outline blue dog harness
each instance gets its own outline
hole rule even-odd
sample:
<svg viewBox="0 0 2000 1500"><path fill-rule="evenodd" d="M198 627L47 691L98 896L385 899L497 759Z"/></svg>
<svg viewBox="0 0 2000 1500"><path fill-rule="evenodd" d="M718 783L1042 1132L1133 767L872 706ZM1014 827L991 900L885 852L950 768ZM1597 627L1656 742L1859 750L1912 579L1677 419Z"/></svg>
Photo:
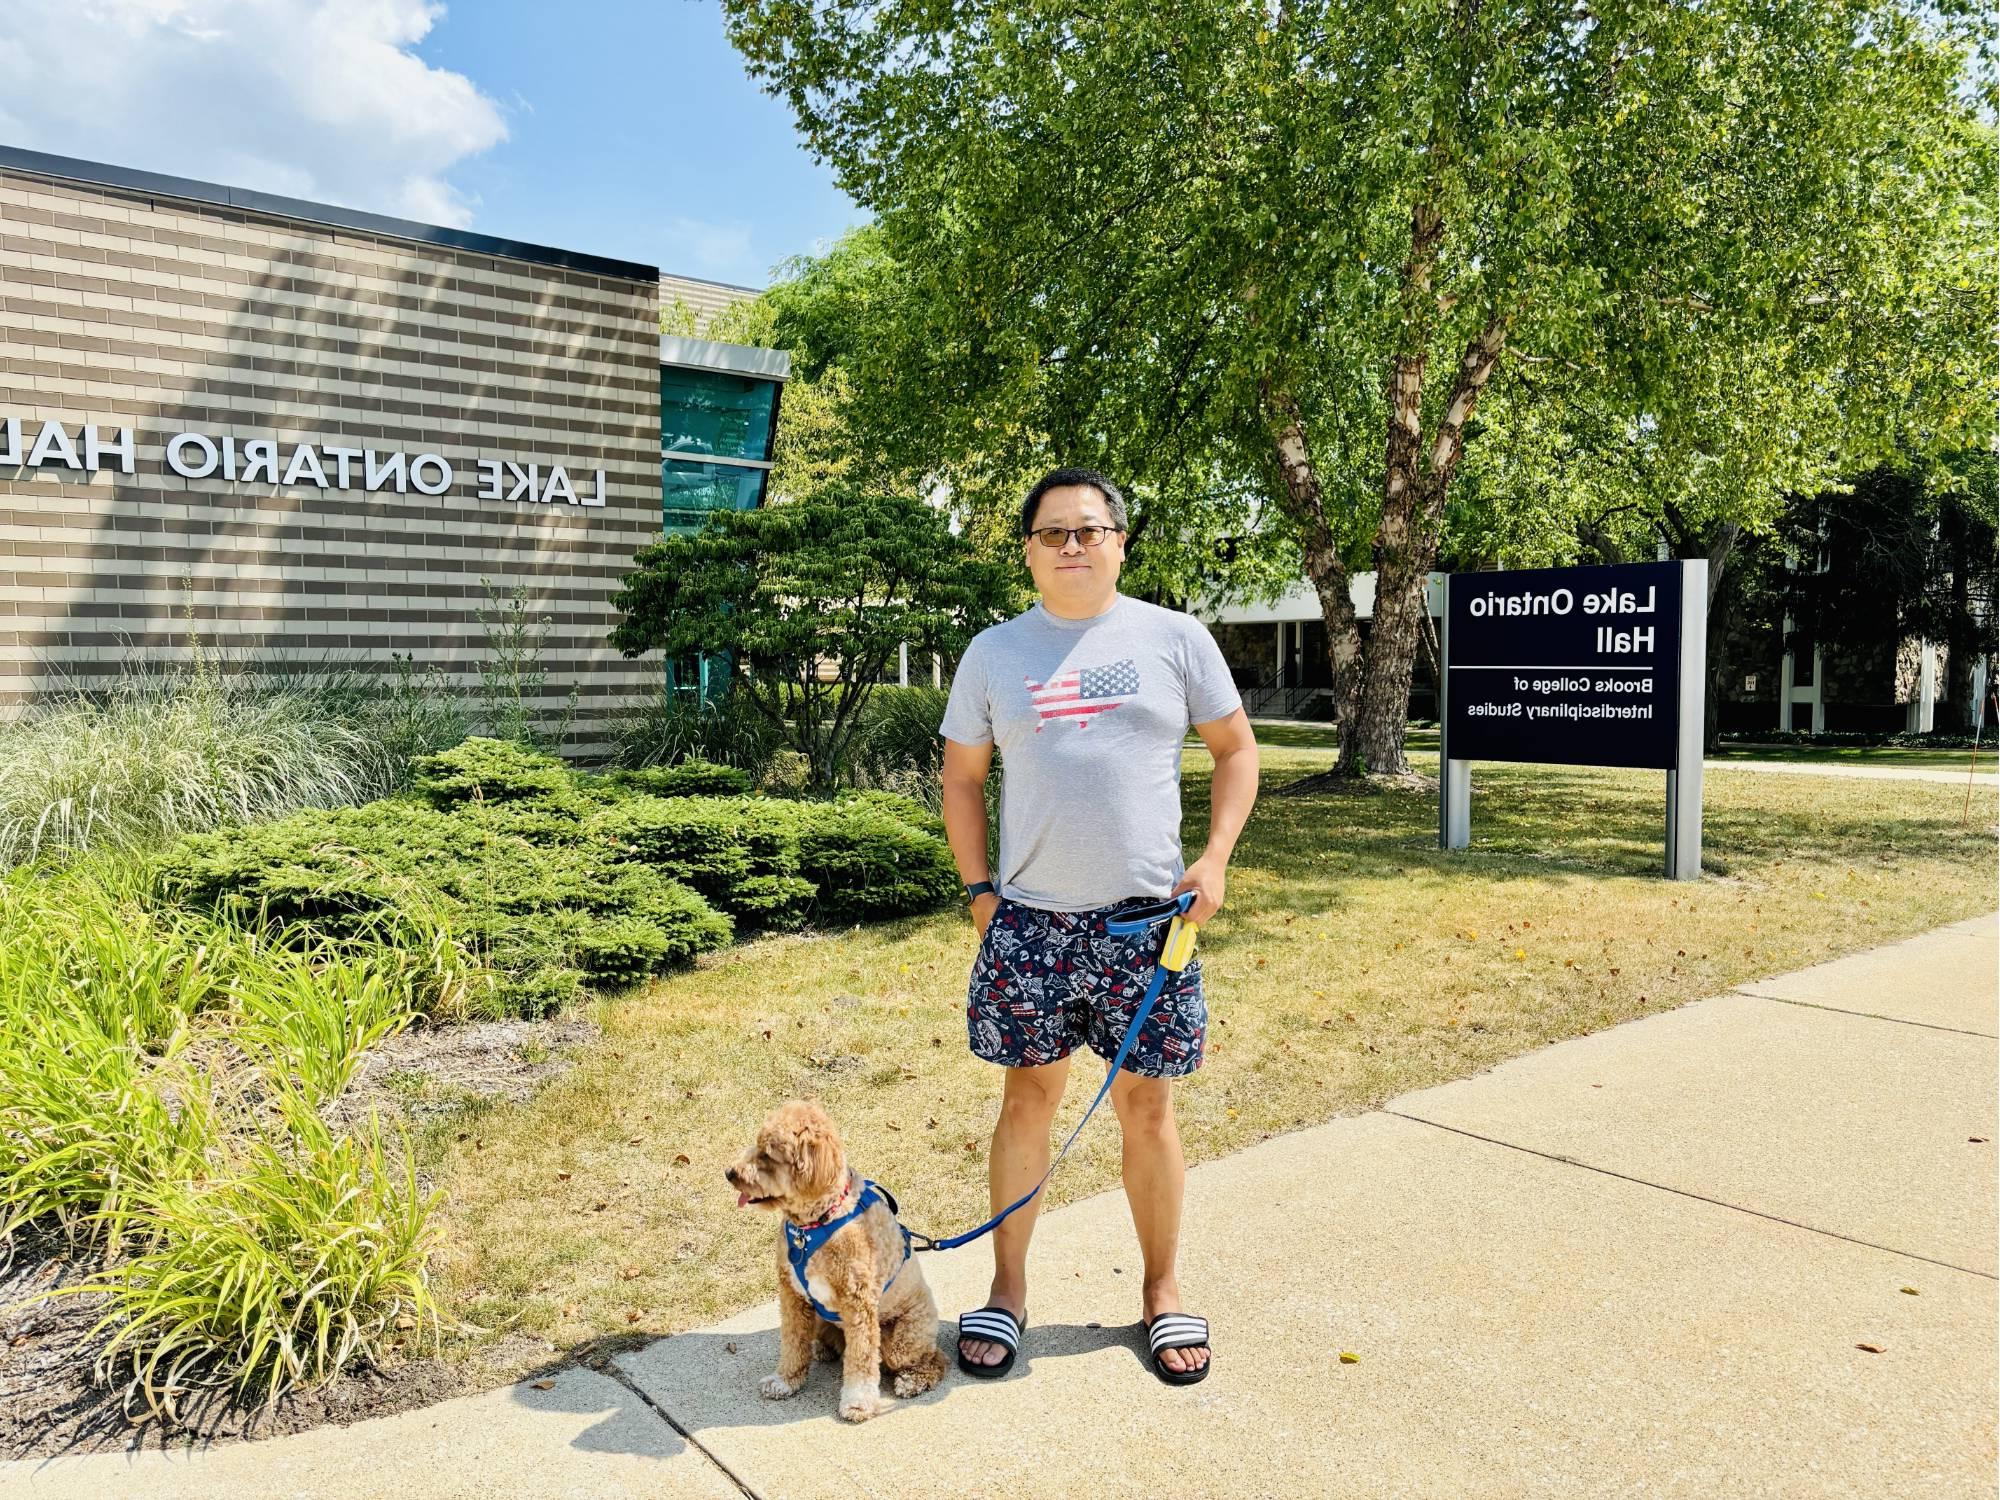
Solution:
<svg viewBox="0 0 2000 1500"><path fill-rule="evenodd" d="M861 1191L853 1208L838 1217L803 1226L787 1222L784 1227L790 1268L798 1289L822 1320L836 1324L842 1321L837 1313L824 1306L812 1295L807 1275L808 1262L838 1231L859 1217L876 1202L885 1203L893 1219L899 1211L893 1196L874 1182L864 1179ZM903 1241L903 1257L884 1285L881 1291L885 1294L911 1256L911 1231L897 1222Z"/></svg>

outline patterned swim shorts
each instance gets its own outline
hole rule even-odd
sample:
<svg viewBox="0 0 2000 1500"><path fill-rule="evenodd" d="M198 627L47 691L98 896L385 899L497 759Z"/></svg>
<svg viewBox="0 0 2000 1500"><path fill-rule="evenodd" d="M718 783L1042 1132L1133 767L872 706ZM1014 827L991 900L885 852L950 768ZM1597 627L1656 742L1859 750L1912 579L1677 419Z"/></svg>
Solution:
<svg viewBox="0 0 2000 1500"><path fill-rule="evenodd" d="M1166 924L1126 938L1106 933L1106 920L1129 908L1151 904L1155 898L1135 897L1106 908L1079 912L1049 911L1003 899L989 924L971 971L967 1012L970 1047L976 1057L1006 1066L1038 1066L1063 1059L1082 1042L1107 1062L1116 1055L1152 974ZM1168 979L1125 1063L1125 1070L1146 1077L1176 1078L1193 1073L1201 1064L1207 1016L1198 958Z"/></svg>

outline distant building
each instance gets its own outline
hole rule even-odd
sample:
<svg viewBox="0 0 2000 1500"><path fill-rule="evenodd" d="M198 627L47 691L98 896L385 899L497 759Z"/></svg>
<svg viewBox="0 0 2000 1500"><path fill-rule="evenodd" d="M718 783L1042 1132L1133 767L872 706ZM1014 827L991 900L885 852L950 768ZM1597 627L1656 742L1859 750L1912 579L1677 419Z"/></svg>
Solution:
<svg viewBox="0 0 2000 1500"><path fill-rule="evenodd" d="M1327 634L1316 590L1303 580L1274 602L1195 607L1190 611L1210 625L1251 717L1327 720L1333 715L1332 680ZM1437 683L1421 647L1413 670L1410 713L1415 718L1437 717ZM1350 576L1350 596L1365 640L1371 628L1377 576L1371 571ZM1427 610L1434 622L1443 620L1445 574L1432 572L1426 586Z"/></svg>

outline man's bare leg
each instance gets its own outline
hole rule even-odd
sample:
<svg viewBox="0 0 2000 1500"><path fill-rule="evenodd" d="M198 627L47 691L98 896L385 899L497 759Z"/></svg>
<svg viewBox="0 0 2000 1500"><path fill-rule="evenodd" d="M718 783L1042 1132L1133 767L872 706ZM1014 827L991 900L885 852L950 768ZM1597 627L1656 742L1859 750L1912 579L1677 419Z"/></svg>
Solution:
<svg viewBox="0 0 2000 1500"><path fill-rule="evenodd" d="M1027 1193L1048 1169L1051 1154L1050 1128L1065 1086L1070 1064L1068 1058L1040 1067L1006 1067L1002 1105L989 1152L990 1211L997 1213ZM1027 1252L1042 1200L1039 1195L993 1231L995 1269L987 1303L1006 1308L1018 1318L1025 1308ZM960 1342L968 1362L991 1366L1004 1361L1005 1347L985 1340L967 1339Z"/></svg>
<svg viewBox="0 0 2000 1500"><path fill-rule="evenodd" d="M1185 1164L1173 1109L1170 1080L1144 1077L1122 1070L1112 1085L1111 1097L1123 1129L1123 1182L1143 1256L1142 1315L1149 1321L1164 1313L1182 1311L1176 1267L1185 1182ZM1210 1357L1207 1348L1163 1350L1159 1358L1171 1371L1184 1372L1200 1369Z"/></svg>

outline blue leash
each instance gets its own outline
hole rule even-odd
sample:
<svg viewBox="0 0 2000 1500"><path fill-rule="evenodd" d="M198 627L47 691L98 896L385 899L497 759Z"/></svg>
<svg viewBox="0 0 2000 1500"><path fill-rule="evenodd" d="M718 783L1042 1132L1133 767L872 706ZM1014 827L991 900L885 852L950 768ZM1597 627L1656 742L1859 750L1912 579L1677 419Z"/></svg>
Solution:
<svg viewBox="0 0 2000 1500"><path fill-rule="evenodd" d="M1052 1175L1108 1093L1170 975L1184 969L1192 957L1196 928L1184 920L1196 897L1191 890L1154 905L1134 910L1128 917L1105 922L1108 934L1127 936L1143 933L1162 920L1172 919L1155 966L1154 973L1095 1099L1043 1176L1027 1194L975 1229L941 1240L905 1229L906 1242L915 1241L916 1251L948 1250L981 1238L1037 1196Z"/></svg>

